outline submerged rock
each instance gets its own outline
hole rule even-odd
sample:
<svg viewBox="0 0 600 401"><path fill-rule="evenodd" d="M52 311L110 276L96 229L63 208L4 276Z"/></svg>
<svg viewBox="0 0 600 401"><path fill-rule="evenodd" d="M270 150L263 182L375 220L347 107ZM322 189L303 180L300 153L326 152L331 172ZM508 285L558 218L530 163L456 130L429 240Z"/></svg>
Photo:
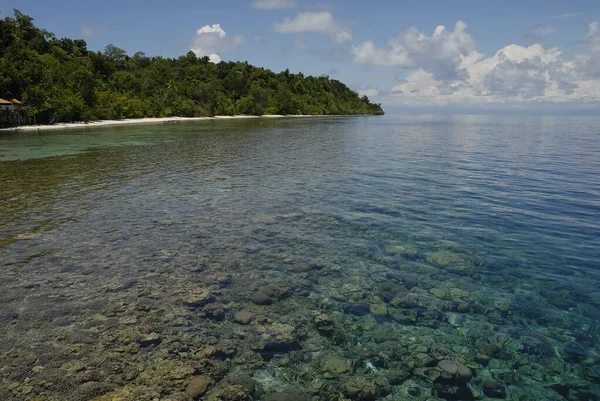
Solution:
<svg viewBox="0 0 600 401"><path fill-rule="evenodd" d="M263 343L261 354L265 359L270 359L274 357L279 357L291 351L300 350L301 346L298 342L297 335L295 327L289 325L278 323L272 323L274 324L259 325L254 328L260 339Z"/></svg>
<svg viewBox="0 0 600 401"><path fill-rule="evenodd" d="M448 292L446 289L442 288L434 288L430 290L430 293L438 298L443 299L447 299L449 296Z"/></svg>
<svg viewBox="0 0 600 401"><path fill-rule="evenodd" d="M253 399L248 393L244 387L237 385L229 385L217 389L203 398L203 400L210 401L249 401Z"/></svg>
<svg viewBox="0 0 600 401"><path fill-rule="evenodd" d="M351 314L357 316L364 316L369 314L370 312L370 307L366 305L365 305L348 304L343 307L344 313Z"/></svg>
<svg viewBox="0 0 600 401"><path fill-rule="evenodd" d="M203 396L208 390L212 383L211 379L205 376L194 376L190 381L186 389L185 394L190 397L196 400Z"/></svg>
<svg viewBox="0 0 600 401"><path fill-rule="evenodd" d="M293 269L299 272L304 273L308 272L316 268L317 267L307 262L298 262L293 264Z"/></svg>
<svg viewBox="0 0 600 401"><path fill-rule="evenodd" d="M176 394L172 394L164 398L160 398L162 399L159 401L189 401L193 399L184 393L174 393Z"/></svg>
<svg viewBox="0 0 600 401"><path fill-rule="evenodd" d="M436 266L442 267L451 272L461 275L471 273L474 269L473 261L469 255L460 254L449 250L441 250L430 254L426 257L426 261Z"/></svg>
<svg viewBox="0 0 600 401"><path fill-rule="evenodd" d="M273 298L281 298L287 296L289 293L287 288L278 286L278 285L273 284L269 284L260 288L260 292L269 296Z"/></svg>
<svg viewBox="0 0 600 401"><path fill-rule="evenodd" d="M415 310L405 310L397 308L390 308L389 311L390 317L395 321L403 325L407 325L414 324L417 319L417 314Z"/></svg>
<svg viewBox="0 0 600 401"><path fill-rule="evenodd" d="M222 320L225 316L225 311L224 307L220 304L216 303L210 303L206 305L205 305L202 310L204 313L206 318L214 320Z"/></svg>
<svg viewBox="0 0 600 401"><path fill-rule="evenodd" d="M374 316L370 315L369 315L362 317L359 321L360 327L365 331L371 331L376 328L378 323Z"/></svg>
<svg viewBox="0 0 600 401"><path fill-rule="evenodd" d="M314 322L317 327L329 326L333 324L333 321L330 315L323 313L319 313L321 314L316 315L314 319Z"/></svg>
<svg viewBox="0 0 600 401"><path fill-rule="evenodd" d="M323 336L328 337L330 337L334 335L335 331L335 329L333 325L329 325L327 326L321 326L317 328L318 333Z"/></svg>
<svg viewBox="0 0 600 401"><path fill-rule="evenodd" d="M592 381L598 383L600 383L600 365L596 365L586 368L584 371L584 375Z"/></svg>
<svg viewBox="0 0 600 401"><path fill-rule="evenodd" d="M503 385L493 380L486 380L483 384L483 392L486 397L503 399L506 398L506 391Z"/></svg>
<svg viewBox="0 0 600 401"><path fill-rule="evenodd" d="M413 258L417 256L419 252L420 248L418 245L409 243L400 244L396 243L390 243L384 247L384 251L388 254L393 255L397 255L402 256L408 258Z"/></svg>
<svg viewBox="0 0 600 401"><path fill-rule="evenodd" d="M296 390L289 389L282 392L266 394L262 400L265 401L312 401L311 397L303 392Z"/></svg>
<svg viewBox="0 0 600 401"><path fill-rule="evenodd" d="M390 392L390 386L386 379L381 378L371 379L363 377L352 377L345 381L343 391L344 395L352 400L367 401L372 401Z"/></svg>
<svg viewBox="0 0 600 401"><path fill-rule="evenodd" d="M302 349L301 345L296 341L289 342L269 342L265 343L264 347L261 353L261 357L266 360L269 360L275 358L281 358L286 354L293 351L298 351Z"/></svg>
<svg viewBox="0 0 600 401"><path fill-rule="evenodd" d="M89 399L93 397L98 395L102 395L108 393L114 389L114 387L106 383L103 383L94 381L92 382L88 382L84 383L79 387L78 391L78 395L83 399ZM27 390L26 393L30 393Z"/></svg>
<svg viewBox="0 0 600 401"><path fill-rule="evenodd" d="M144 347L159 344L162 340L160 336L156 333L151 333L149 334L141 334L137 336L136 336L135 340L139 345Z"/></svg>
<svg viewBox="0 0 600 401"><path fill-rule="evenodd" d="M202 359L209 358L213 357L217 355L218 351L217 347L213 346L209 346L209 347L204 348L196 353L196 358Z"/></svg>
<svg viewBox="0 0 600 401"><path fill-rule="evenodd" d="M441 360L438 364L438 368L442 371L447 373L457 378L464 380L469 380L472 376L471 370L466 366L462 364L449 360Z"/></svg>
<svg viewBox="0 0 600 401"><path fill-rule="evenodd" d="M210 290L203 288L195 288L188 291L183 297L183 301L187 306L194 307L201 307L206 305L214 301L214 297L210 291Z"/></svg>
<svg viewBox="0 0 600 401"><path fill-rule="evenodd" d="M255 316L256 315L252 313L247 311L240 311L235 313L234 317L234 321L239 324L246 325L250 323L254 318Z"/></svg>
<svg viewBox="0 0 600 401"><path fill-rule="evenodd" d="M155 359L152 365L146 367L144 371L139 373L139 382L148 384L159 387L163 386L166 387L171 386L175 382L180 383L184 381L185 379L194 375L196 369L189 363L174 359Z"/></svg>
<svg viewBox="0 0 600 401"><path fill-rule="evenodd" d="M255 390L255 382L249 374L245 373L237 372L239 373L234 373L228 376L227 380L229 384L242 386L248 394L253 395Z"/></svg>
<svg viewBox="0 0 600 401"><path fill-rule="evenodd" d="M233 356L237 353L237 349L234 347L229 347L225 346L225 347L210 346L205 348L204 348L196 353L195 356L198 359L225 359Z"/></svg>
<svg viewBox="0 0 600 401"><path fill-rule="evenodd" d="M123 388L123 389L107 393L101 396L92 399L92 401L129 401L134 399L134 392L132 388Z"/></svg>
<svg viewBox="0 0 600 401"><path fill-rule="evenodd" d="M326 356L321 362L321 368L323 371L335 374L340 374L348 372L351 370L351 365L347 359L336 356Z"/></svg>
<svg viewBox="0 0 600 401"><path fill-rule="evenodd" d="M402 277L402 282L405 287L409 290L413 288L418 285L419 280L418 276L411 274L403 274Z"/></svg>
<svg viewBox="0 0 600 401"><path fill-rule="evenodd" d="M270 296L261 292L253 294L250 298L250 301L257 305L268 305L272 304L273 300Z"/></svg>
<svg viewBox="0 0 600 401"><path fill-rule="evenodd" d="M369 308L371 314L372 314L376 316L387 316L388 312L387 306L384 304L371 304Z"/></svg>
<svg viewBox="0 0 600 401"><path fill-rule="evenodd" d="M416 365L421 367L428 366L432 363L433 359L431 356L424 352L420 352L415 355L415 363Z"/></svg>
<svg viewBox="0 0 600 401"><path fill-rule="evenodd" d="M427 262L440 267L445 267L451 264L460 263L466 262L462 255L448 250L441 250L430 254L426 258Z"/></svg>

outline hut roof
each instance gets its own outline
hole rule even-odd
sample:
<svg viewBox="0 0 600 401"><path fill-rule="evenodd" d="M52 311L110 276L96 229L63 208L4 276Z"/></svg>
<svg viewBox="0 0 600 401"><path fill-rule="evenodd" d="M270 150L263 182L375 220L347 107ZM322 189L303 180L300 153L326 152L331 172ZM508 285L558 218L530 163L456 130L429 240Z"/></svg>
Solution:
<svg viewBox="0 0 600 401"><path fill-rule="evenodd" d="M9 101L4 99L0 98L0 104L6 105L10 105L13 103Z"/></svg>
<svg viewBox="0 0 600 401"><path fill-rule="evenodd" d="M22 101L21 103L20 101L16 99L13 99L10 101L14 104L18 105L22 105Z"/></svg>

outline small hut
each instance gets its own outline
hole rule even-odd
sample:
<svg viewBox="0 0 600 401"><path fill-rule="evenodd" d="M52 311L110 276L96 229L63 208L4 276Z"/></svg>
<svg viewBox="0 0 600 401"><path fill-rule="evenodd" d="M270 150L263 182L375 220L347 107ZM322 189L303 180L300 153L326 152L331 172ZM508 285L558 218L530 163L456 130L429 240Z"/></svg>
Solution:
<svg viewBox="0 0 600 401"><path fill-rule="evenodd" d="M13 110L14 108L13 102L0 98L0 110Z"/></svg>
<svg viewBox="0 0 600 401"><path fill-rule="evenodd" d="M6 127L17 126L22 125L28 123L31 119L27 117L22 102L16 99L13 99L9 101L4 99L0 98L0 127Z"/></svg>

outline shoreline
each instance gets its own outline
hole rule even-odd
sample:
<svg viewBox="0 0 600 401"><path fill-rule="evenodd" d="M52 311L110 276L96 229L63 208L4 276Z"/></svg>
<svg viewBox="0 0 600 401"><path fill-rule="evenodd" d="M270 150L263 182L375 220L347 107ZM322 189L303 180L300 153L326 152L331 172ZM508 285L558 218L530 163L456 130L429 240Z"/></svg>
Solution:
<svg viewBox="0 0 600 401"><path fill-rule="evenodd" d="M26 132L39 131L48 131L74 129L92 128L125 125L140 125L147 124L172 123L217 120L242 119L275 118L295 118L318 117L341 117L337 115L264 115L260 116L246 115L237 115L235 116L194 117L157 117L130 119L112 120L102 120L87 122L60 123L49 125L27 125L15 127L4 128L0 129L0 132L15 132L22 131ZM357 115L348 115L351 116L359 116Z"/></svg>

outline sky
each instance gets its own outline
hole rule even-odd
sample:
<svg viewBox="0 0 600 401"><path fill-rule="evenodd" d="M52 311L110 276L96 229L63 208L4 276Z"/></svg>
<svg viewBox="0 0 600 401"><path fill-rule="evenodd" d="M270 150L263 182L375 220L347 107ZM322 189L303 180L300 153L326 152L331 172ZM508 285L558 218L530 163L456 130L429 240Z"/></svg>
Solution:
<svg viewBox="0 0 600 401"><path fill-rule="evenodd" d="M13 7L33 17L36 25L52 32L58 37L84 38L91 50L103 50L108 43L124 49L131 55L140 50L150 56L178 57L192 50L199 56L209 56L213 62L241 60L277 71L287 69L307 75L326 75L339 80L388 109L489 110L499 111L540 110L561 112L600 111L600 0L426 0L414 1L392 0L169 0L110 0L98 1L76 0L0 0L0 17L11 16Z"/></svg>

